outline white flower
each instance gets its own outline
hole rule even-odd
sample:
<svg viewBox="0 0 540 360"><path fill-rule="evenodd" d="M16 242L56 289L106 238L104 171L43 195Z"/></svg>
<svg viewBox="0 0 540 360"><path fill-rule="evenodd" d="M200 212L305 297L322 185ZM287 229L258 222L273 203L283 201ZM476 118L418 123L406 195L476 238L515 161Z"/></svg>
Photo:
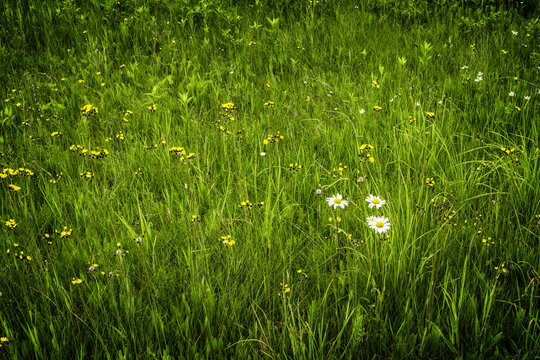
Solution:
<svg viewBox="0 0 540 360"><path fill-rule="evenodd" d="M372 217L367 219L368 226L375 230L376 233L382 233L380 234L387 232L390 228L391 224L389 223L389 219L388 219L384 217Z"/></svg>
<svg viewBox="0 0 540 360"><path fill-rule="evenodd" d="M185 183L184 184L185 189L188 189L188 185L189 184Z"/></svg>
<svg viewBox="0 0 540 360"><path fill-rule="evenodd" d="M322 194L322 190L320 189L316 189L316 193L317 195L321 195Z"/></svg>
<svg viewBox="0 0 540 360"><path fill-rule="evenodd" d="M512 79L517 80L518 80L518 77L515 77Z"/></svg>
<svg viewBox="0 0 540 360"><path fill-rule="evenodd" d="M263 156L267 155L266 154L266 152L262 152L258 155Z"/></svg>
<svg viewBox="0 0 540 360"><path fill-rule="evenodd" d="M230 74L233 74L234 72L235 71L230 71Z"/></svg>
<svg viewBox="0 0 540 360"><path fill-rule="evenodd" d="M359 110L360 114L361 114L365 113L365 109L361 109Z"/></svg>
<svg viewBox="0 0 540 360"><path fill-rule="evenodd" d="M530 96L525 96L524 99L528 101L529 99L530 101Z"/></svg>
<svg viewBox="0 0 540 360"><path fill-rule="evenodd" d="M374 196L370 194L365 200L368 202L369 202L369 208L374 208L372 207L380 208L387 202L379 197Z"/></svg>
<svg viewBox="0 0 540 360"><path fill-rule="evenodd" d="M142 237L138 236L140 237L138 237L134 239L138 244L142 243Z"/></svg>
<svg viewBox="0 0 540 360"><path fill-rule="evenodd" d="M439 99L438 104L442 104L442 100L440 100Z"/></svg>
<svg viewBox="0 0 540 360"><path fill-rule="evenodd" d="M507 94L511 97L512 97L516 94L512 91Z"/></svg>
<svg viewBox="0 0 540 360"><path fill-rule="evenodd" d="M416 105L417 107L421 105L420 104L419 102L416 102Z"/></svg>
<svg viewBox="0 0 540 360"><path fill-rule="evenodd" d="M327 202L329 206L334 206L334 210L335 209L338 207L344 208L348 205L348 201L342 199L342 195L338 193L337 195L331 197L326 199Z"/></svg>
<svg viewBox="0 0 540 360"><path fill-rule="evenodd" d="M395 100L392 98L388 101L391 103Z"/></svg>
<svg viewBox="0 0 540 360"><path fill-rule="evenodd" d="M365 179L364 177L360 176L358 179L359 184L360 183L363 183Z"/></svg>
<svg viewBox="0 0 540 360"><path fill-rule="evenodd" d="M469 67L465 65L461 67L461 70L464 70L469 68Z"/></svg>
<svg viewBox="0 0 540 360"><path fill-rule="evenodd" d="M518 32L516 31L511 31L514 36L518 35Z"/></svg>

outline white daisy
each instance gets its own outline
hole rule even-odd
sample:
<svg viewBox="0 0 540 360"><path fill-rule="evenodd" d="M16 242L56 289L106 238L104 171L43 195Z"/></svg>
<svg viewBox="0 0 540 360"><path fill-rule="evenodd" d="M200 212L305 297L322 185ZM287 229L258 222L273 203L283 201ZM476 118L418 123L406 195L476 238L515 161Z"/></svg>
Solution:
<svg viewBox="0 0 540 360"><path fill-rule="evenodd" d="M361 109L359 110L360 114L361 114L365 113L365 109Z"/></svg>
<svg viewBox="0 0 540 360"><path fill-rule="evenodd" d="M387 202L379 197L374 196L370 194L365 200L368 202L369 202L369 208L377 207L378 208L382 207Z"/></svg>
<svg viewBox="0 0 540 360"><path fill-rule="evenodd" d="M338 193L337 195L331 197L326 199L327 202L329 206L334 206L334 210L335 209L338 207L344 208L348 205L348 201L342 199L342 195Z"/></svg>
<svg viewBox="0 0 540 360"><path fill-rule="evenodd" d="M391 224L389 223L389 219L388 219L384 217L373 217L371 221L368 221L368 225L373 229L374 229L376 233L382 233L380 234L387 232L390 228Z"/></svg>

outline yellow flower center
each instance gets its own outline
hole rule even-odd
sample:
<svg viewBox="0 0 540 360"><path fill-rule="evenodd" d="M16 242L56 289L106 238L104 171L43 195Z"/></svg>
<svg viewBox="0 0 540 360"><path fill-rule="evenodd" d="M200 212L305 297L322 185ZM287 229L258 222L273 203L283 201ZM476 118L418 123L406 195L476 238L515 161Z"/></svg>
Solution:
<svg viewBox="0 0 540 360"><path fill-rule="evenodd" d="M373 199L372 203L375 204L380 204L380 200L378 199Z"/></svg>
<svg viewBox="0 0 540 360"><path fill-rule="evenodd" d="M380 221L376 223L376 227L378 228L382 228L384 227L384 223Z"/></svg>
<svg viewBox="0 0 540 360"><path fill-rule="evenodd" d="M341 204L342 200L338 198L335 198L334 201L335 204Z"/></svg>

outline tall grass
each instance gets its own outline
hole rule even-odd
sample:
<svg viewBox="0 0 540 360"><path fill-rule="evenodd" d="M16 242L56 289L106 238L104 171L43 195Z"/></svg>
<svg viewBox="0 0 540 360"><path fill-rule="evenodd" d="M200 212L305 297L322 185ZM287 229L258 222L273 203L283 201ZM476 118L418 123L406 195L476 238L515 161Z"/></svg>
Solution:
<svg viewBox="0 0 540 360"><path fill-rule="evenodd" d="M504 8L453 7L450 13L423 6L389 8L382 2L356 6L324 2L277 4L248 3L235 6L221 2L65 2L3 3L0 59L3 63L0 144L2 154L1 235L0 316L1 357L9 358L197 358L534 358L540 355L538 230L540 225L538 102L538 21L526 6L511 3ZM368 216L388 216L392 229L379 236L365 224ZM350 201L346 208L332 209L325 200L338 192ZM369 209L365 199L371 193L388 201L381 209ZM90 103L98 112L80 110ZM234 103L230 113L221 104Z"/></svg>

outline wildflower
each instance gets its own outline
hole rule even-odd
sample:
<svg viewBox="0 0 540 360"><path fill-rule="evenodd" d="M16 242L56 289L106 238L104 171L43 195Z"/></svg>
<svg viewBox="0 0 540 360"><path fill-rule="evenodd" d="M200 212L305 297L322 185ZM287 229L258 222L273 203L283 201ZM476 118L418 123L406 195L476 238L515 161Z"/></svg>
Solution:
<svg viewBox="0 0 540 360"><path fill-rule="evenodd" d="M362 144L359 148L359 158L360 156L362 162L366 161L366 160L372 163L376 160L374 158L371 154L371 150L375 149L374 148L374 146L370 144Z"/></svg>
<svg viewBox="0 0 540 360"><path fill-rule="evenodd" d="M509 52L503 49L500 51L504 54L507 54Z"/></svg>
<svg viewBox="0 0 540 360"><path fill-rule="evenodd" d="M389 223L389 219L388 219L384 217L371 217L370 219L369 217L367 222L369 227L371 227L377 233L383 233L387 232L390 228L391 224Z"/></svg>
<svg viewBox="0 0 540 360"><path fill-rule="evenodd" d="M287 284L280 283L281 288L281 292L277 294L279 295L277 296L286 296L286 294L290 293L291 289Z"/></svg>
<svg viewBox="0 0 540 360"><path fill-rule="evenodd" d="M4 345L9 343L9 339L6 337L0 337L0 347L3 347Z"/></svg>
<svg viewBox="0 0 540 360"><path fill-rule="evenodd" d="M231 235L220 236L220 241L226 246L232 247L235 243L235 241L231 239Z"/></svg>
<svg viewBox="0 0 540 360"><path fill-rule="evenodd" d="M55 230L55 233L61 237L59 238L65 238L71 236L73 230L71 228L68 230L67 226L64 226L63 230L61 231Z"/></svg>
<svg viewBox="0 0 540 360"><path fill-rule="evenodd" d="M382 107L378 106L374 106L373 109L373 110L378 112L378 111L382 110Z"/></svg>
<svg viewBox="0 0 540 360"><path fill-rule="evenodd" d="M5 225L9 228L13 230L14 229L19 225L15 222L15 220L13 219L8 219L10 220L6 221Z"/></svg>
<svg viewBox="0 0 540 360"><path fill-rule="evenodd" d="M284 137L284 136L280 134L280 131L277 131L276 135L269 134L263 141L263 144L266 145L270 143L276 142L276 143L285 138Z"/></svg>
<svg viewBox="0 0 540 360"><path fill-rule="evenodd" d="M322 194L322 190L319 188L315 190L316 194L316 195L320 196Z"/></svg>
<svg viewBox="0 0 540 360"><path fill-rule="evenodd" d="M13 184L9 184L8 187L15 192L19 191L20 189L21 191L21 187L18 186Z"/></svg>
<svg viewBox="0 0 540 360"><path fill-rule="evenodd" d="M272 101L268 101L264 103L265 108L266 107L270 107L271 108L275 107L275 103Z"/></svg>
<svg viewBox="0 0 540 360"><path fill-rule="evenodd" d="M524 96L524 98L526 101L530 100L530 96Z"/></svg>
<svg viewBox="0 0 540 360"><path fill-rule="evenodd" d="M483 237L482 242L484 246L489 247L495 244L495 243L492 239L491 237L486 238L488 239L484 238Z"/></svg>
<svg viewBox="0 0 540 360"><path fill-rule="evenodd" d="M380 88L380 85L376 82L378 81L373 80L371 83L371 87L374 88Z"/></svg>
<svg viewBox="0 0 540 360"><path fill-rule="evenodd" d="M304 271L301 269L299 269L298 268L297 273L301 275L305 278L309 277L308 276L308 274Z"/></svg>
<svg viewBox="0 0 540 360"><path fill-rule="evenodd" d="M338 193L338 194L328 198L326 200L329 206L334 206L334 210L335 209L338 207L345 208L348 204L348 200L344 200L342 199L342 195Z"/></svg>
<svg viewBox="0 0 540 360"><path fill-rule="evenodd" d="M365 108L364 110L363 108L359 110L360 115L361 114L364 114L365 112Z"/></svg>
<svg viewBox="0 0 540 360"><path fill-rule="evenodd" d="M137 236L134 240L137 244L141 244L142 242L142 238L140 235L138 238Z"/></svg>
<svg viewBox="0 0 540 360"><path fill-rule="evenodd" d="M433 119L435 117L435 113L431 112L426 112L426 116L431 119Z"/></svg>
<svg viewBox="0 0 540 360"><path fill-rule="evenodd" d="M252 209L253 205L249 200L245 200L247 201L242 201L238 206L243 209L250 210Z"/></svg>
<svg viewBox="0 0 540 360"><path fill-rule="evenodd" d="M304 167L302 166L297 163L293 164L292 162L289 166L288 170L292 172L293 174L299 171Z"/></svg>
<svg viewBox="0 0 540 360"><path fill-rule="evenodd" d="M51 137L58 137L62 135L62 133L57 131L55 131L51 133Z"/></svg>
<svg viewBox="0 0 540 360"><path fill-rule="evenodd" d="M430 177L426 178L426 185L430 187L434 187L435 183L434 178Z"/></svg>
<svg viewBox="0 0 540 360"><path fill-rule="evenodd" d="M512 29L511 33L515 36L519 34L518 33L517 31L513 31Z"/></svg>
<svg viewBox="0 0 540 360"><path fill-rule="evenodd" d="M332 176L334 179L338 178L342 178L344 170L348 169L347 165L342 165L342 163L339 163L339 167L336 169L337 168L333 168L331 172L328 172L328 174Z"/></svg>
<svg viewBox="0 0 540 360"><path fill-rule="evenodd" d="M377 209L381 207L387 202L379 197L374 196L370 194L365 200L365 201L369 202L369 203L368 207L371 208L376 207Z"/></svg>
<svg viewBox="0 0 540 360"><path fill-rule="evenodd" d="M120 247L122 246L120 242L119 242L115 245L117 245L117 250L115 252L115 256L123 257L127 256L125 255L130 251L124 250Z"/></svg>
<svg viewBox="0 0 540 360"><path fill-rule="evenodd" d="M91 104L87 104L82 107L81 108L82 113L84 116L88 116L93 114L97 114L99 112L98 108L94 106Z"/></svg>
<svg viewBox="0 0 540 360"><path fill-rule="evenodd" d="M86 180L90 180L94 177L94 173L89 171L84 171L80 173L80 176Z"/></svg>
<svg viewBox="0 0 540 360"><path fill-rule="evenodd" d="M516 94L512 91L511 91L507 94L511 97L512 97Z"/></svg>
<svg viewBox="0 0 540 360"><path fill-rule="evenodd" d="M263 157L266 156L266 152L261 152L259 155Z"/></svg>
<svg viewBox="0 0 540 360"><path fill-rule="evenodd" d="M152 105L147 106L147 109L151 112L156 112L157 110L157 106L154 104Z"/></svg>
<svg viewBox="0 0 540 360"><path fill-rule="evenodd" d="M88 267L88 271L90 272L94 272L98 266L98 264L94 264L96 263L92 264Z"/></svg>
<svg viewBox="0 0 540 360"><path fill-rule="evenodd" d="M75 279L77 278L72 278L72 284L77 285L81 284L83 281L83 280L79 278Z"/></svg>

